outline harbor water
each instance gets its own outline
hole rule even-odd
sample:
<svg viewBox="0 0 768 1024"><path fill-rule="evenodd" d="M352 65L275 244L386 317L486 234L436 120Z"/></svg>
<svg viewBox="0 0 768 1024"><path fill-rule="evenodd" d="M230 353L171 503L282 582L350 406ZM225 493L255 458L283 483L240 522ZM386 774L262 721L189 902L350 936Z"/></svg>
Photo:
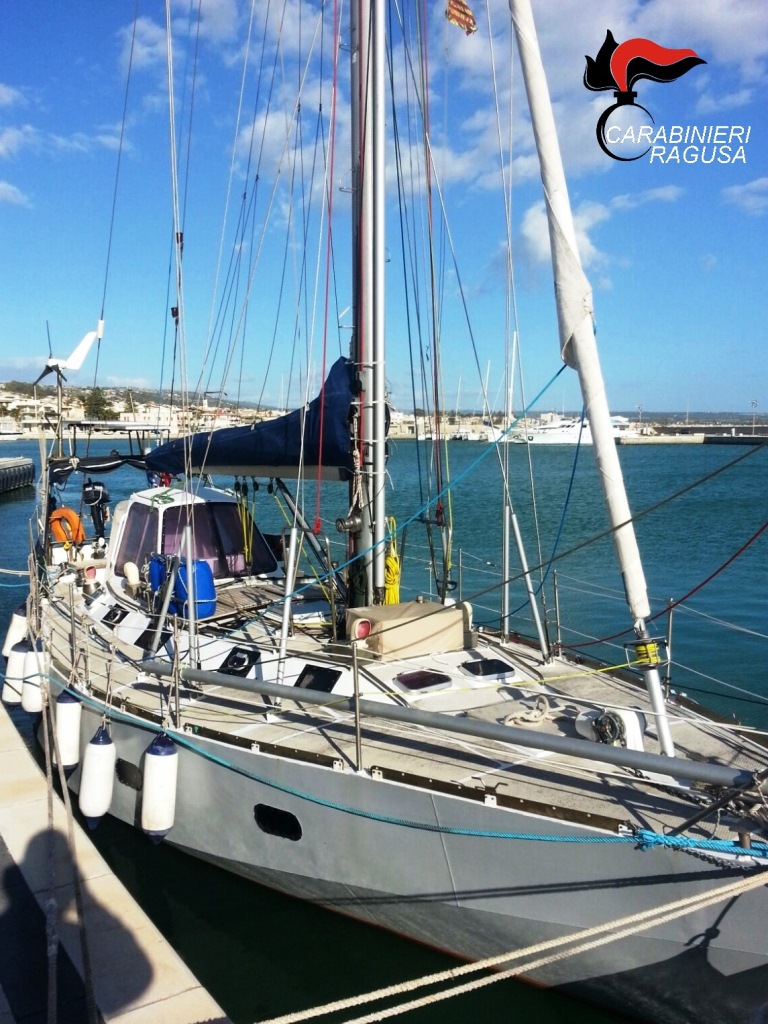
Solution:
<svg viewBox="0 0 768 1024"><path fill-rule="evenodd" d="M768 729L768 531L761 533L768 508L768 448L673 445L621 448L620 453L655 615L690 594L673 615L670 685L735 720ZM112 868L236 1024L249 1024L449 968L455 963L441 954L242 881L106 818L92 836ZM549 637L619 664L625 659L628 619L591 451L566 447L531 449L515 446L509 453L509 473L529 565L535 568L556 556L557 600L552 569L544 575ZM497 455L488 445L453 441L449 446L450 474L458 483L443 511L454 519L450 593L472 603L476 623L498 626L501 520ZM462 1023L469 1017L534 1016L539 1024L620 1021L617 1017L517 981L505 981L410 1013L413 1024ZM434 591L423 524L410 513L421 502L424 518L434 518L436 508L418 488L418 469L430 453L413 442L391 442L389 472L396 484L390 500L402 543L405 530L405 589ZM0 631L26 594L26 582L9 572L27 569L29 518L36 502L33 487L1 495ZM143 482L136 470L125 468L103 479L113 504ZM510 592L515 629L532 635L535 630L518 580ZM16 441L2 454L39 458L37 443ZM14 710L15 722L34 748L30 717ZM73 479L61 500L77 508L81 481ZM535 474L538 520L533 515L529 499L531 464ZM323 1019L350 1020L369 1012L363 1007ZM666 636L668 616L660 614L653 629ZM519 560L513 554L510 574L518 575Z"/></svg>

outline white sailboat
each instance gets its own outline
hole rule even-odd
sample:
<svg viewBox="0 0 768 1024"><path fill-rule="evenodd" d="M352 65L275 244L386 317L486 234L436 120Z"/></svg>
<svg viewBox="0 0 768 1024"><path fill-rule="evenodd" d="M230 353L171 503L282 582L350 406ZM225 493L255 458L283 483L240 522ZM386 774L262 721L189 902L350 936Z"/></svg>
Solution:
<svg viewBox="0 0 768 1024"><path fill-rule="evenodd" d="M650 607L595 345L590 287L581 269L549 98L528 0L512 0L511 7L540 161L550 226L562 354L579 376L631 619L630 664L622 671L559 652L540 627L533 639L475 628L471 606L446 597L399 602L390 584L391 537L385 504L387 399L384 372L385 4L351 5L352 94L362 99L353 123L355 221L354 336L350 356L336 361L317 400L273 422L185 437L132 460L155 476L116 508L110 531L98 514L89 538L78 515L43 508L26 624L32 644L9 635L4 700L19 698L29 652L43 662L41 686L85 816L109 813L197 857L253 880L474 961L488 958L533 980L655 1022L749 1022L768 1012L766 748L742 730L722 727L695 704L669 701L660 677L664 649L649 629ZM350 540L342 565L307 521L284 481L307 474L349 485L337 526ZM211 486L215 476L269 481L289 505L289 524L276 544L254 521L242 489ZM56 454L47 465L49 487L74 473L108 469L107 461ZM317 557L315 575L303 570L302 543ZM88 505L100 513L103 495L90 491ZM96 760L108 770L92 777Z"/></svg>

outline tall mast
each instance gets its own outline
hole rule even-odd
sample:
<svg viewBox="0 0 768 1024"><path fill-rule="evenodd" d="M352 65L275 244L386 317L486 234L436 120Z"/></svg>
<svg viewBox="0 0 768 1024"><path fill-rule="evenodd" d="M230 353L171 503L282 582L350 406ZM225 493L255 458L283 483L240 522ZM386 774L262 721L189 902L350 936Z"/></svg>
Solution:
<svg viewBox="0 0 768 1024"><path fill-rule="evenodd" d="M353 0L350 10L351 55L353 199L353 296L354 323L351 358L357 367L361 390L358 409L357 442L361 460L361 493L352 496L352 511L360 516L360 528L352 533L353 554L363 556L365 584L351 588L355 599L365 603L383 601L386 523L385 497L386 405L384 358L385 305L384 296L385 258L385 116L384 101L385 79L385 4L374 0Z"/></svg>
<svg viewBox="0 0 768 1024"><path fill-rule="evenodd" d="M640 642L649 636L645 622L650 613L646 584L612 427L609 408L595 341L591 287L582 270L552 108L529 0L509 0L539 161L549 227L562 358L577 371L593 440L593 447L611 524L618 561L636 636ZM643 671L656 722L661 748L669 756L675 755L657 667L649 664Z"/></svg>

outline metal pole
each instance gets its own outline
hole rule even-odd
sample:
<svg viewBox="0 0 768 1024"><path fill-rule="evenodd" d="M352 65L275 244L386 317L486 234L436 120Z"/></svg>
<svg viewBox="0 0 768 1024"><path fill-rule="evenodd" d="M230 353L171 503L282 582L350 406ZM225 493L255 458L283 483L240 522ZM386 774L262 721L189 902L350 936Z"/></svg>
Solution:
<svg viewBox="0 0 768 1024"><path fill-rule="evenodd" d="M529 603L533 617L542 655L545 660L549 660L550 656L549 646L543 626L530 575L518 521L515 513L510 506L511 523L519 557Z"/></svg>
<svg viewBox="0 0 768 1024"><path fill-rule="evenodd" d="M672 650L673 622L674 603L670 598L666 637L666 654L667 658L665 675L662 681L665 699L669 697L671 678Z"/></svg>
<svg viewBox="0 0 768 1024"><path fill-rule="evenodd" d="M752 781L759 789L761 782L754 772L741 768L666 756L593 742L582 738L562 736L434 712L427 712L394 704L386 705L378 701L360 699L359 711L367 717L418 725L444 732L477 737L538 750L545 750L591 761L597 761L682 780L696 781L718 786L742 786ZM181 666L181 677L186 680L282 698L295 702L331 707L338 711L354 712L354 699L303 688L299 695L294 688L255 679L250 679ZM162 662L147 662L142 665L143 671L165 678L172 676L173 668Z"/></svg>
<svg viewBox="0 0 768 1024"><path fill-rule="evenodd" d="M285 594L284 598L277 672L277 682L282 684L285 674L285 662L287 647L287 642L291 625L292 595L296 565L298 532L297 527L291 527L289 533L289 542L286 568L285 573Z"/></svg>
<svg viewBox="0 0 768 1024"><path fill-rule="evenodd" d="M358 645L356 641L352 645L352 666L354 693L355 744L356 746L356 769L358 772L362 771L362 739L361 730L360 707L359 671L358 658Z"/></svg>
<svg viewBox="0 0 768 1024"><path fill-rule="evenodd" d="M187 525L184 529L183 544L186 553L187 571L187 590L189 651L194 663L199 665L196 624L196 588L194 554L191 526Z"/></svg>

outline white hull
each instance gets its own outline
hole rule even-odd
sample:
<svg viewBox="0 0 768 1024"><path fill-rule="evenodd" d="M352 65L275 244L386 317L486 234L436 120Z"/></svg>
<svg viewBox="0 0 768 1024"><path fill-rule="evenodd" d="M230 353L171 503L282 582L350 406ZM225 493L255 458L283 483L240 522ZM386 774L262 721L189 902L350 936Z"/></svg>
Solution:
<svg viewBox="0 0 768 1024"><path fill-rule="evenodd" d="M205 684L179 684L180 727L168 726L178 697L165 680L143 672L150 619L140 606L100 590L94 597L74 586L75 620L89 626L74 641L80 652L81 752L107 715L118 758L110 814L133 826L141 822L145 751L160 730L175 740L179 756L175 820L165 841L226 870L474 962L588 929L756 874L755 860L728 855L641 848L621 830L621 823L664 831L693 813L687 794L587 760L581 763L504 743L443 732L442 725L408 726L366 717L368 708L389 705L369 701L363 716L358 769L354 719L339 708L315 709L289 688L287 701L269 713L261 696L244 688L269 677L273 648L264 647L257 663L229 678L216 671L247 646L199 624ZM743 895L585 952L522 972L532 981L620 1009L645 1006L638 1017L661 1022L751 1022L768 1010L768 950L764 941L768 893L762 884ZM466 675L419 701L426 711L434 701L472 708L468 720L493 723L519 712L526 668L535 662L537 679L583 673L581 687L602 685L605 678L557 659L546 665L526 646L477 643L445 655L365 662L362 679L397 679L404 669L460 675L468 661L508 659L517 666L509 681L491 676L475 690ZM52 698L71 676L71 577L66 573L39 610L51 657ZM325 664L346 673L350 662L337 643L333 657L298 632L289 643L284 683L291 688L309 667ZM630 681L611 680L613 699L641 706L645 694ZM547 733L577 735L569 717L534 727L540 744ZM749 747L749 767L768 765L768 754ZM714 828L711 818L691 835L709 838ZM720 836L732 838L734 825L723 815ZM599 756L598 745L584 738L585 757ZM553 707L559 704L556 689L540 685ZM655 736L647 729L639 744L655 749ZM77 791L81 767L69 779ZM675 733L684 747L683 725Z"/></svg>
<svg viewBox="0 0 768 1024"><path fill-rule="evenodd" d="M167 841L188 853L254 881L469 960L477 960L569 934L723 885L743 873L676 852L638 850L632 845L583 845L451 834L448 830L590 837L604 833L401 784L374 780L371 776L312 766L197 739L188 750L189 737L181 733L177 821ZM524 974L530 980L623 1010L630 1004L658 1022L723 1021L753 1021L768 1010L768 956L744 949L746 936L761 934L768 911L768 893L764 887L746 897L712 909ZM110 813L131 825L140 817L140 796L124 763L138 767L154 733L136 724L113 721L113 735L121 763ZM300 840L266 833L254 822L256 805L275 807L296 817L302 831ZM84 745L99 723L98 711L85 714L81 737ZM409 828L403 822L425 822L433 831ZM706 991L711 1016L702 1011L701 992ZM70 782L77 789L79 770Z"/></svg>

